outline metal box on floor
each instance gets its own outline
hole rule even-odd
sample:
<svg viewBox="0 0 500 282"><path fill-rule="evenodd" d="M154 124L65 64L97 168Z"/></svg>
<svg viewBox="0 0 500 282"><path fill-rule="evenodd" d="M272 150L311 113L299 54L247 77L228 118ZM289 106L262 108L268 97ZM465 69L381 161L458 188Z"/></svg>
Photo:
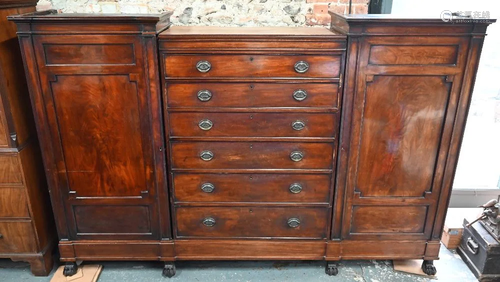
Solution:
<svg viewBox="0 0 500 282"><path fill-rule="evenodd" d="M484 282L500 281L500 243L478 222L467 228L468 221L464 218L464 230L462 239L457 251L464 261L469 267L479 281Z"/></svg>

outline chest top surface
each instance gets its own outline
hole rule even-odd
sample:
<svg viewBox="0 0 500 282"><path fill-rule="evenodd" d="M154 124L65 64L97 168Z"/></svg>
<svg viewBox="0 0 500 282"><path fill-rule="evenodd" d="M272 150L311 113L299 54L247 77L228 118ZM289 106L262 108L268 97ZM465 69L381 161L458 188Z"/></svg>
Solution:
<svg viewBox="0 0 500 282"><path fill-rule="evenodd" d="M261 39L270 38L313 38L344 39L346 36L336 32L332 32L326 28L302 27L227 27L205 26L175 26L164 31L159 35L160 39L166 39L186 37L194 37L198 38L203 37L209 37L214 39L219 38L263 38Z"/></svg>

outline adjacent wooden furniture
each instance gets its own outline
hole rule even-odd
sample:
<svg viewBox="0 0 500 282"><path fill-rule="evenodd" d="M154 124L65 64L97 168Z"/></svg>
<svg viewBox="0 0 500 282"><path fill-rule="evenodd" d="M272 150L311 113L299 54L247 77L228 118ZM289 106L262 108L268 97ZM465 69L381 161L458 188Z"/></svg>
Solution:
<svg viewBox="0 0 500 282"><path fill-rule="evenodd" d="M7 16L23 13L34 12L37 1L0 1L0 160L0 258L9 258L16 261L26 261L30 263L33 274L38 275L48 275L53 266L52 253L55 246L56 238L49 197L40 154L24 71L17 37L15 24L7 21Z"/></svg>
<svg viewBox="0 0 500 282"><path fill-rule="evenodd" d="M480 52L487 25L495 21L449 23L431 19L397 19L381 16L340 16L332 13L332 30L303 28L254 28L176 27L168 29L168 17L124 15L108 16L59 14L51 11L10 18L17 23L58 227L62 261L68 262L66 275L75 272L75 260L160 260L168 262L163 273L171 278L175 273L174 260L243 260L264 259L297 260L386 259L423 258L425 273L436 273L431 261L438 258L439 242ZM338 272L335 263L328 263L326 271L330 276Z"/></svg>

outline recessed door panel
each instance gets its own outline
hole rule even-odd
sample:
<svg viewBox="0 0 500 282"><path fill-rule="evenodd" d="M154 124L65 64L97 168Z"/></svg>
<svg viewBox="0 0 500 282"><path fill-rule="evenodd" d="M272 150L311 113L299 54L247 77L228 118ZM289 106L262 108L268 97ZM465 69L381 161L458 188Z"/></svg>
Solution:
<svg viewBox="0 0 500 282"><path fill-rule="evenodd" d="M431 238L437 207L443 188L443 176L450 148L450 140L453 133L458 104L463 70L467 57L467 41L461 38L443 37L386 37L375 36L365 38L350 47L359 48L355 71L347 74L344 103L352 106L349 113L343 115L342 128L347 129L341 139L341 153L339 157L341 161L338 186L345 186L347 194L342 216L342 232L333 231L333 237L366 240L427 240Z"/></svg>
<svg viewBox="0 0 500 282"><path fill-rule="evenodd" d="M149 207L145 206L131 205L127 206L123 205L117 206L98 206L86 205L84 206L74 206L73 210L77 227L77 236L85 236L98 235L105 236L126 235L130 236L137 235L152 235ZM99 221L95 219L99 217Z"/></svg>
<svg viewBox="0 0 500 282"><path fill-rule="evenodd" d="M356 191L360 192L362 197L423 197L425 191L430 191L434 172L450 89L451 83L446 82L446 76L374 76L372 82L367 82L363 122L360 135L359 161L357 179Z"/></svg>
<svg viewBox="0 0 500 282"><path fill-rule="evenodd" d="M384 234L407 233L413 233L418 234L423 233L427 210L427 206L353 206L353 213L351 229L351 233L367 234Z"/></svg>
<svg viewBox="0 0 500 282"><path fill-rule="evenodd" d="M75 191L77 196L140 196L142 191L147 190L148 171L144 159L138 93L136 82L131 81L128 75L65 75L57 77L56 81L51 83L52 92L54 99L69 185L70 191Z"/></svg>

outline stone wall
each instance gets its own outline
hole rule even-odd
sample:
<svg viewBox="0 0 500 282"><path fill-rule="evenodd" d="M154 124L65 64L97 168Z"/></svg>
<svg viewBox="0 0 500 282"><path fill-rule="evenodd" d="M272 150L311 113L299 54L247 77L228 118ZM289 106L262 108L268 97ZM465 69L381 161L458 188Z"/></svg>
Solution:
<svg viewBox="0 0 500 282"><path fill-rule="evenodd" d="M325 25L329 24L328 8L340 13L348 13L349 0L337 0L333 1L317 0L183 0L114 0L39 0L37 10L55 9L69 13L75 12L86 13L160 13L172 9L174 13L171 19L175 25L206 25L229 26L304 26ZM361 14L367 14L369 0L352 0L352 13Z"/></svg>

